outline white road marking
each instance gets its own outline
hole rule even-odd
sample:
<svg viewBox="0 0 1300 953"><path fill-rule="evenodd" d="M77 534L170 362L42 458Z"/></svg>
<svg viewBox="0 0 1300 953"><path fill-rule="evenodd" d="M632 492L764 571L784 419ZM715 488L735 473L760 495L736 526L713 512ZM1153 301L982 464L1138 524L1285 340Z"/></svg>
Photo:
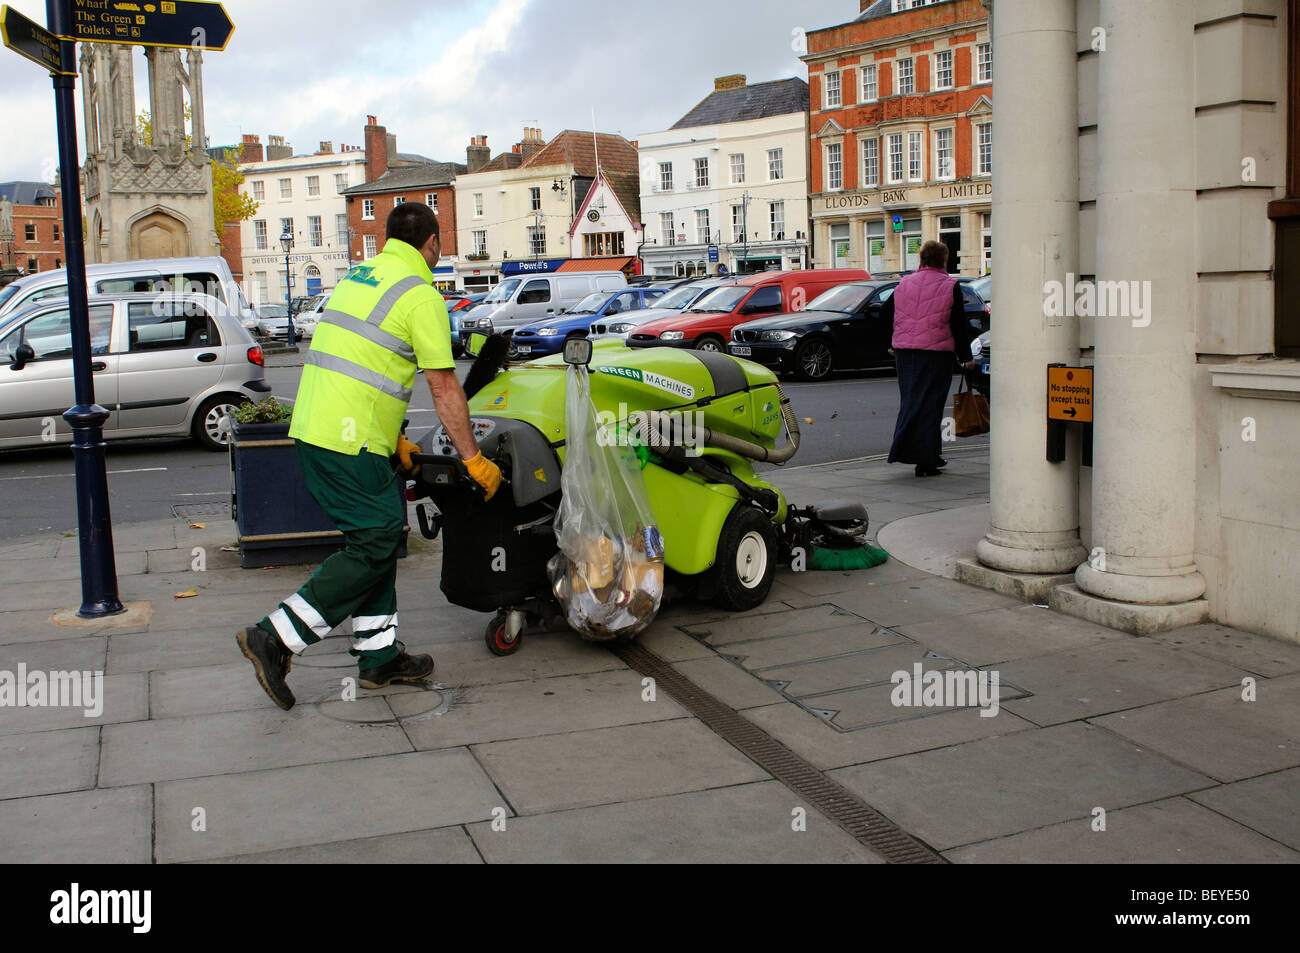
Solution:
<svg viewBox="0 0 1300 953"><path fill-rule="evenodd" d="M62 472L60 473L0 478L0 481L16 481L42 479L46 479L52 477L74 477L75 473ZM158 468L144 468L107 471L107 475L153 472L165 472L169 468L163 467Z"/></svg>

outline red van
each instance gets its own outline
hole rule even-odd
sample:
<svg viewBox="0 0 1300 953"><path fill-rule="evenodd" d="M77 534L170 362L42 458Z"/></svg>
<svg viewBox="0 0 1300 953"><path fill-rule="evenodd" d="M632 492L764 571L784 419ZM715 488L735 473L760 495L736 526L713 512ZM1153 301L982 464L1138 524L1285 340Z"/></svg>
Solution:
<svg viewBox="0 0 1300 953"><path fill-rule="evenodd" d="M808 302L830 288L848 282L870 279L866 270L845 268L762 272L744 276L705 295L685 311L640 325L628 336L627 345L632 348L666 346L725 352L732 327L764 315L788 313L804 310Z"/></svg>

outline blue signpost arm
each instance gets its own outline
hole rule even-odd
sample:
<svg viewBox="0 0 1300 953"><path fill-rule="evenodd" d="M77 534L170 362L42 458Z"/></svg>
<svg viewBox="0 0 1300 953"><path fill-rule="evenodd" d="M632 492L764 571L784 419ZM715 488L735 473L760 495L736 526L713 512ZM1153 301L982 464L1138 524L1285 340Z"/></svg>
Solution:
<svg viewBox="0 0 1300 953"><path fill-rule="evenodd" d="M75 405L62 415L72 427L82 582L82 602L78 616L97 617L124 612L118 596L102 427L110 413L95 403L85 267L74 99L75 44L65 40L59 44L63 75L52 75L56 107L64 237L73 356ZM70 9L66 0L47 0L47 26L55 35L70 36Z"/></svg>

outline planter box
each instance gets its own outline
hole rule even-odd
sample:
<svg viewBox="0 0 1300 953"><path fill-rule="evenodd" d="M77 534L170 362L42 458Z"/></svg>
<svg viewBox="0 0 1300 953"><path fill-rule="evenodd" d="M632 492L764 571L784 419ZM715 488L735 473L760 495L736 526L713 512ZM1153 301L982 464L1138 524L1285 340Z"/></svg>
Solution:
<svg viewBox="0 0 1300 953"><path fill-rule="evenodd" d="M320 562L343 547L343 535L311 496L303 478L293 440L288 436L289 422L269 424L233 424L230 448L232 479L231 512L237 526L242 568ZM399 481L395 492L400 494L405 514L405 481ZM405 556L408 525L404 530L400 556Z"/></svg>

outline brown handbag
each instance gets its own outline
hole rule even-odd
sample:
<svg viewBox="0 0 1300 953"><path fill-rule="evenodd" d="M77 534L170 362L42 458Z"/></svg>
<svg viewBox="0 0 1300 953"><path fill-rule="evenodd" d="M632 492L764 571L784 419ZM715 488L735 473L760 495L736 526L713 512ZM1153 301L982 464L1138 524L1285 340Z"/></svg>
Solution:
<svg viewBox="0 0 1300 953"><path fill-rule="evenodd" d="M988 401L983 395L971 389L967 391L964 373L959 390L953 397L953 415L955 423L955 433L957 437L962 438L988 433L990 429L990 414Z"/></svg>

